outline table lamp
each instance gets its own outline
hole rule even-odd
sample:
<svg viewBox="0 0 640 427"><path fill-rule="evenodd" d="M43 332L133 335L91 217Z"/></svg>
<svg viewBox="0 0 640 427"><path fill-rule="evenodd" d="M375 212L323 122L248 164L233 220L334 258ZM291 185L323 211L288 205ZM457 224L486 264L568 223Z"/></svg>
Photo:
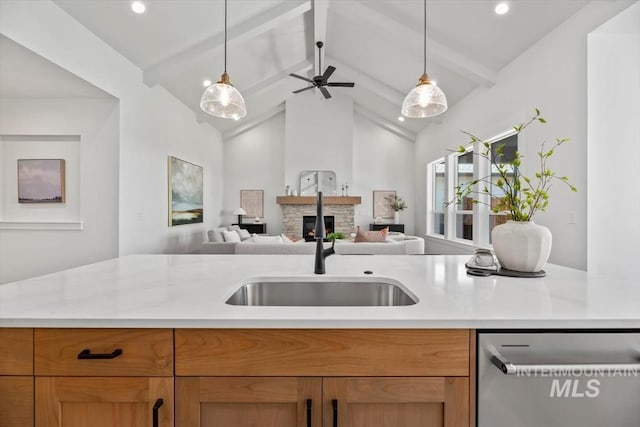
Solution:
<svg viewBox="0 0 640 427"><path fill-rule="evenodd" d="M233 214L238 216L238 224L242 224L242 216L246 215L248 213L241 207L240 207L233 212Z"/></svg>

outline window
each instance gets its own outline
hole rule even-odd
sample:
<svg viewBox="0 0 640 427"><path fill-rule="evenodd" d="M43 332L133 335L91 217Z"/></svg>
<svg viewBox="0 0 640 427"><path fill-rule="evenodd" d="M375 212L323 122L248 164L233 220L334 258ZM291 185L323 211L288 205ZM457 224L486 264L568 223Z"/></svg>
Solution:
<svg viewBox="0 0 640 427"><path fill-rule="evenodd" d="M472 198L466 197L460 203L456 205L455 210L456 237L460 239L473 240L473 207ZM456 155L456 177L454 186L472 182L474 169L474 155L472 151L468 151L463 154Z"/></svg>
<svg viewBox="0 0 640 427"><path fill-rule="evenodd" d="M497 187L485 186L473 189L470 197L466 197L459 204L447 206L447 201L452 200L457 185L471 182L482 177L490 177L492 183L496 183L500 176L500 167L509 175L517 173L509 163L515 159L515 154L518 148L517 136L514 131L509 131L486 141L491 145L491 163L482 157L474 154L486 151L485 146L480 143L463 153L453 153L443 159L439 159L427 165L427 208L428 212L427 225L428 234L435 235L448 239L484 247L491 243L490 236L491 230L497 225L507 221L507 213L493 213L491 208L495 207L503 195ZM474 198L480 203L473 203Z"/></svg>
<svg viewBox="0 0 640 427"><path fill-rule="evenodd" d="M433 227L431 230L432 233L444 236L445 232L445 213L446 191L445 162L443 158L442 160L434 163L432 178L433 180L433 208L432 215Z"/></svg>

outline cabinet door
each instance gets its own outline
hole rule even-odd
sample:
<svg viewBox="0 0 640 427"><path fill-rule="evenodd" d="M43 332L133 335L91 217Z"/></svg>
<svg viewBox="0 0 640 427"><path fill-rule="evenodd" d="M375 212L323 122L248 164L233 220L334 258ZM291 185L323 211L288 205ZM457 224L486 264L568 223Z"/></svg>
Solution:
<svg viewBox="0 0 640 427"><path fill-rule="evenodd" d="M26 376L33 375L33 336L34 334L33 329L19 328L0 328L0 375L17 375Z"/></svg>
<svg viewBox="0 0 640 427"><path fill-rule="evenodd" d="M464 427L469 427L468 390L468 379L464 377L445 378L441 377L428 378L403 377L387 378L325 378L323 384L323 427Z"/></svg>
<svg viewBox="0 0 640 427"><path fill-rule="evenodd" d="M35 377L35 427L129 427L134 426L147 427L173 427L173 379L165 377L120 377L116 378L98 377Z"/></svg>
<svg viewBox="0 0 640 427"><path fill-rule="evenodd" d="M176 427L187 427L213 426L220 427L248 427L252 426L269 427L321 427L321 378L245 377L189 377L187 378L176 378Z"/></svg>
<svg viewBox="0 0 640 427"><path fill-rule="evenodd" d="M32 376L5 376L7 377L0 376L0 425L4 427L33 427L33 392L34 388Z"/></svg>

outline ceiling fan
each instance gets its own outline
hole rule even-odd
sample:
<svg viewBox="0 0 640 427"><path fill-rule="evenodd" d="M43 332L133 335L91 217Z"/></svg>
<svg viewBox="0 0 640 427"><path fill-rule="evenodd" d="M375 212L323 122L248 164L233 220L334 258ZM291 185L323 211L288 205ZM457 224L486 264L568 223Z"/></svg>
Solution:
<svg viewBox="0 0 640 427"><path fill-rule="evenodd" d="M328 66L324 73L321 75L316 76L311 79L297 74L291 73L290 76L303 80L311 84L312 85L292 92L295 94L314 88L318 88L326 100L332 97L326 87L353 87L356 85L352 82L328 82L329 77L332 75L336 68L332 66ZM323 46L322 40L315 43L319 50L319 70L322 70L321 63L321 50Z"/></svg>

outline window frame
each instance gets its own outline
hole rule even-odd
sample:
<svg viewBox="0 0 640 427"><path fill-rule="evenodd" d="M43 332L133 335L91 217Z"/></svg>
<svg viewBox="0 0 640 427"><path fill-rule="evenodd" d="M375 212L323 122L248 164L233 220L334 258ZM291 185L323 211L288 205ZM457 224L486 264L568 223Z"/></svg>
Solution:
<svg viewBox="0 0 640 427"><path fill-rule="evenodd" d="M430 162L426 166L426 229L426 237L441 239L457 245L491 248L489 227L490 223L491 210L489 206L491 195L481 191L480 187L481 183L473 185L474 197L480 203L475 203L470 211L457 209L457 205L452 203L445 207L444 216L444 236L434 232L434 215L436 211L434 205L435 185L435 166L444 160L445 170L445 196L447 201L454 199L457 182L457 158L469 152L473 152L473 181L490 175L491 169L491 160L478 155L485 149L483 142L476 142L468 147L464 153L454 152ZM472 214L473 224L472 240L457 237L456 226L457 215ZM517 133L515 129L509 129L494 136L484 141L493 144L508 138Z"/></svg>
<svg viewBox="0 0 640 427"><path fill-rule="evenodd" d="M448 207L444 206L441 213L444 215L444 227L443 234L437 233L435 231L435 214L441 212L435 208L435 199L436 191L435 187L436 183L436 179L437 165L442 163L444 166L444 170L445 186L444 191L445 201L450 199L448 190L449 186L447 180L448 179L446 157L442 157L427 164L426 179L426 199L427 205L426 210L427 214L426 225L427 234L439 237L445 237L447 233L447 211Z"/></svg>

